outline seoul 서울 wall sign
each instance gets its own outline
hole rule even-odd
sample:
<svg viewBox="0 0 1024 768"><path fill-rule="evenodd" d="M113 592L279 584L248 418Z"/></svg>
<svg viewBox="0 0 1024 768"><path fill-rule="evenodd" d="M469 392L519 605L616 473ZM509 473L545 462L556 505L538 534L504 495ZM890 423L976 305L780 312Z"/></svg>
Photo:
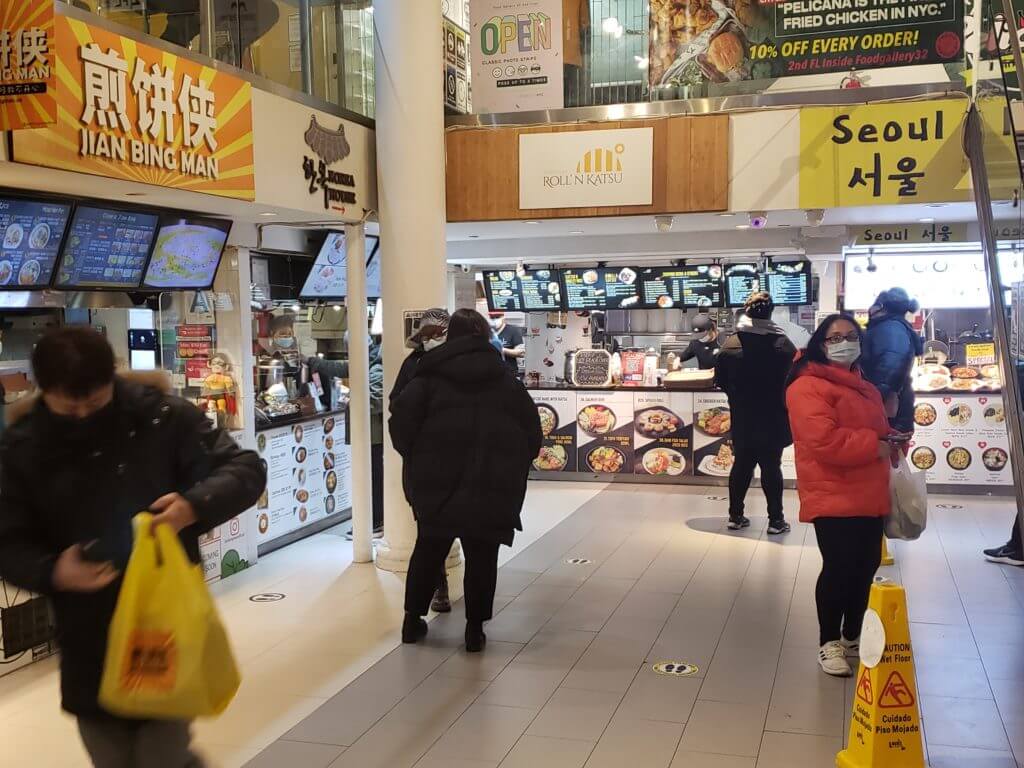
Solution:
<svg viewBox="0 0 1024 768"><path fill-rule="evenodd" d="M5 0L0 5L0 130L13 130L45 126L56 122L56 105L54 94L56 83L55 36L53 0Z"/></svg>
<svg viewBox="0 0 1024 768"><path fill-rule="evenodd" d="M57 74L62 85L57 95L59 121L46 129L14 134L14 159L20 162L252 201L255 197L251 89L249 82L71 18L57 16Z"/></svg>

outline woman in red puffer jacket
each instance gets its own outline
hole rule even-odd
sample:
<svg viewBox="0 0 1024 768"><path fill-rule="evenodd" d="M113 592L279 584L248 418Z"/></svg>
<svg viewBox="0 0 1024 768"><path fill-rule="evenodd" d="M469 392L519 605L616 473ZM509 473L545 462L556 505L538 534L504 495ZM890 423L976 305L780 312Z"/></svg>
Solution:
<svg viewBox="0 0 1024 768"><path fill-rule="evenodd" d="M845 657L858 655L860 631L874 575L880 564L883 519L890 511L889 480L893 445L882 400L877 389L860 374L862 331L850 315L838 314L823 320L791 374L786 397L794 443L802 522L813 523L824 564L815 589L820 631L819 663L826 673L844 677L853 673Z"/></svg>

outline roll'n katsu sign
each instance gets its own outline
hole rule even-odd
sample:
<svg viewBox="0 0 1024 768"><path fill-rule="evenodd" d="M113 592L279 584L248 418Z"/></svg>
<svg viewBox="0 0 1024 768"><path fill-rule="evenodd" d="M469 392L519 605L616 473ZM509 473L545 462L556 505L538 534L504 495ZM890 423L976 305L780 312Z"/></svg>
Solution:
<svg viewBox="0 0 1024 768"><path fill-rule="evenodd" d="M57 17L57 73L62 85L56 97L62 119L50 128L17 134L13 145L15 161L247 200L255 198L251 86L241 79L63 15Z"/></svg>

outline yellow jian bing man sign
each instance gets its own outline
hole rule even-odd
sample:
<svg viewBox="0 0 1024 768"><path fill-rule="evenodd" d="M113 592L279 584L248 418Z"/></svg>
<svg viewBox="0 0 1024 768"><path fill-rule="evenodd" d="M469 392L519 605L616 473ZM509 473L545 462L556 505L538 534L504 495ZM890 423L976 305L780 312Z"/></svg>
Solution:
<svg viewBox="0 0 1024 768"><path fill-rule="evenodd" d="M969 199L969 193L961 183L967 168L961 141L963 123L968 104L965 100L937 100L905 103L803 109L800 113L800 208L953 202Z"/></svg>
<svg viewBox="0 0 1024 768"><path fill-rule="evenodd" d="M255 198L251 84L239 78L59 14L56 19L59 122L50 129L14 133L14 161L246 200Z"/></svg>
<svg viewBox="0 0 1024 768"><path fill-rule="evenodd" d="M0 5L0 130L12 130L45 126L56 121L55 87L56 83L54 0L1 0Z"/></svg>

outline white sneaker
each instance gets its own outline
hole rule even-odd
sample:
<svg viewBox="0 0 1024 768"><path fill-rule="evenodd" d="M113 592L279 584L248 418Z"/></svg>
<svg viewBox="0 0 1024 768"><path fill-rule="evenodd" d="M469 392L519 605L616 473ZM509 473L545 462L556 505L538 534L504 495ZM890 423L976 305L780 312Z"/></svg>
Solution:
<svg viewBox="0 0 1024 768"><path fill-rule="evenodd" d="M844 637L840 641L844 649L847 658L859 659L860 654L859 643L859 638L852 640L848 640Z"/></svg>
<svg viewBox="0 0 1024 768"><path fill-rule="evenodd" d="M822 646L819 651L819 663L823 671L827 674L840 677L847 677L852 675L853 671L846 659L846 650L841 642L837 641L832 641Z"/></svg>

